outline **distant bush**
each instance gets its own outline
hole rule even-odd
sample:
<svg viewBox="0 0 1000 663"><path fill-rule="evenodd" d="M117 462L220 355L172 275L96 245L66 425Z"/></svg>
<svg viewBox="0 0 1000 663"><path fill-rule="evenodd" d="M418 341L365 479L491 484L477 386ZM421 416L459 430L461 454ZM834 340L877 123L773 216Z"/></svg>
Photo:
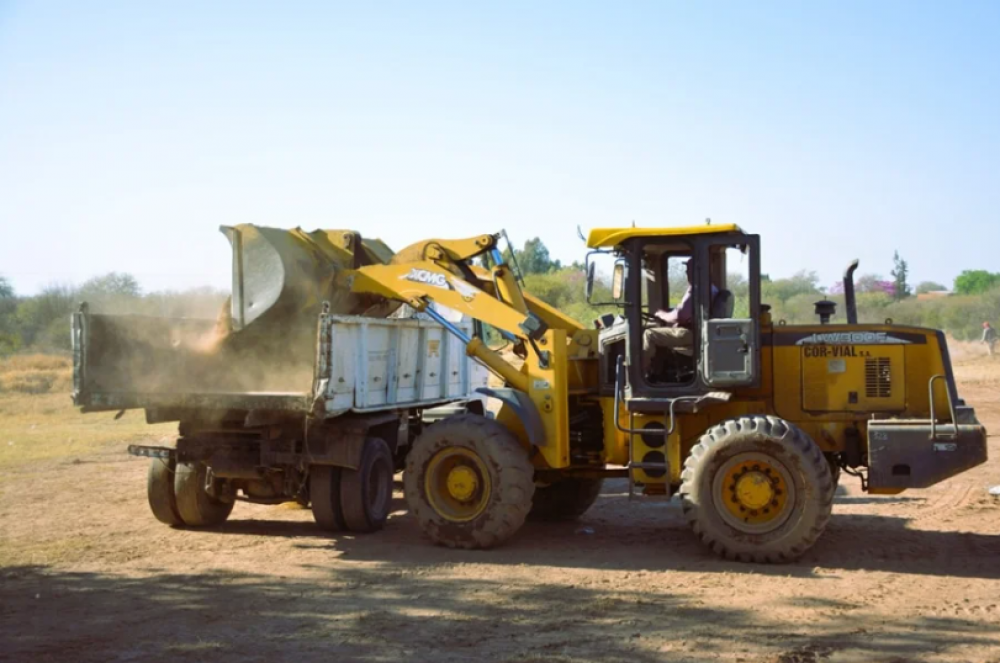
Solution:
<svg viewBox="0 0 1000 663"><path fill-rule="evenodd" d="M33 296L16 296L9 283L0 277L0 358L27 350L54 353L67 353L71 348L70 317L82 302L87 302L92 313L131 314L171 317L186 317L215 319L229 294L209 287L177 292L163 292L143 293L137 281L130 274L112 273L89 280L77 288L64 285L52 285Z"/></svg>

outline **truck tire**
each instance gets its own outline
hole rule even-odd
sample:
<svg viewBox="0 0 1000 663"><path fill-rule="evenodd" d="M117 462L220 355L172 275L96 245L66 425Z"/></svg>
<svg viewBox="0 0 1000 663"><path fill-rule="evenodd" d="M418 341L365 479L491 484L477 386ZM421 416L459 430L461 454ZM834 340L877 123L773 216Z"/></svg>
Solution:
<svg viewBox="0 0 1000 663"><path fill-rule="evenodd" d="M341 472L341 467L322 465L311 465L309 479L310 487L310 499L313 517L320 528L330 532L339 532L346 529L342 511L340 494Z"/></svg>
<svg viewBox="0 0 1000 663"><path fill-rule="evenodd" d="M174 479L176 464L175 460L172 456L168 459L164 458L151 458L147 479L147 497L150 508L156 519L163 523L173 527L183 526L184 523L179 514L177 506L174 484Z"/></svg>
<svg viewBox="0 0 1000 663"><path fill-rule="evenodd" d="M501 423L481 416L466 414L444 419L427 428L414 442L404 475L404 486L408 507L432 542L452 548L487 549L503 543L519 530L531 508L534 491L533 470L528 454L513 434Z"/></svg>
<svg viewBox="0 0 1000 663"><path fill-rule="evenodd" d="M528 519L542 521L567 521L574 520L583 515L597 500L603 485L603 478L580 478L568 477L546 486L536 486L531 510Z"/></svg>
<svg viewBox="0 0 1000 663"><path fill-rule="evenodd" d="M753 415L728 420L706 431L685 461L680 491L685 517L700 540L725 559L752 562L781 562L795 560L813 546L825 528L831 514L834 486L829 464L817 445L798 427L777 417Z"/></svg>
<svg viewBox="0 0 1000 663"><path fill-rule="evenodd" d="M204 463L177 463L174 478L174 488L178 513L184 524L189 527L209 527L219 525L226 521L234 508L234 502L220 500L208 493L205 487L208 469Z"/></svg>
<svg viewBox="0 0 1000 663"><path fill-rule="evenodd" d="M393 485L393 457L388 445L382 438L370 437L365 440L359 465L357 469L342 468L340 482L340 501L344 522L348 530L361 533L372 532L382 529L388 517L391 505Z"/></svg>

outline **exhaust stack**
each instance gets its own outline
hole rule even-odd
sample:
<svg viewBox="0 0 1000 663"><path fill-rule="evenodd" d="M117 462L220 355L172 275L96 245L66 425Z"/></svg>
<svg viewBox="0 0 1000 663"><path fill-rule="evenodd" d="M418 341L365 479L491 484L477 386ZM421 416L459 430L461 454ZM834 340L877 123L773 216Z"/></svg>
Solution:
<svg viewBox="0 0 1000 663"><path fill-rule="evenodd" d="M856 259L850 263L844 274L843 282L845 297L845 303L847 323L853 325L857 324L857 309L853 276L855 271L859 265L859 260Z"/></svg>

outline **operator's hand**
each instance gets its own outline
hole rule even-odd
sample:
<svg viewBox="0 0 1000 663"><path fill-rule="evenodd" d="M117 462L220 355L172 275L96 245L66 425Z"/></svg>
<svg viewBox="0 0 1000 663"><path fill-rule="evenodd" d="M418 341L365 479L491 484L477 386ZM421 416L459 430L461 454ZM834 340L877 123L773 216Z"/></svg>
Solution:
<svg viewBox="0 0 1000 663"><path fill-rule="evenodd" d="M668 311L662 309L657 311L654 315L655 317L665 324L673 324L668 315Z"/></svg>

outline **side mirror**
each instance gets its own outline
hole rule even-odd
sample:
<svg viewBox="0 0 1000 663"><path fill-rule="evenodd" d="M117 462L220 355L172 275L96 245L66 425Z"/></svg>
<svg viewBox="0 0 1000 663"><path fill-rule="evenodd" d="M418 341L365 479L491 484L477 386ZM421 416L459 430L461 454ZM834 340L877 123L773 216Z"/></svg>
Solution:
<svg viewBox="0 0 1000 663"><path fill-rule="evenodd" d="M590 262L587 268L585 291L586 300L589 302L592 296L596 265L594 262Z"/></svg>
<svg viewBox="0 0 1000 663"><path fill-rule="evenodd" d="M616 302L622 299L624 286L624 264L621 262L617 262L614 267L612 282L612 297Z"/></svg>

